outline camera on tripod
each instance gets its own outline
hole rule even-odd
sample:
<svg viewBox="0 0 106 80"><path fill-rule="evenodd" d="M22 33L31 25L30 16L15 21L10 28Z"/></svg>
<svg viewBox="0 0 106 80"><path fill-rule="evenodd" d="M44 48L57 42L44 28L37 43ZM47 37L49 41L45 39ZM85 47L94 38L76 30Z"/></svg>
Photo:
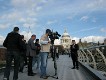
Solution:
<svg viewBox="0 0 106 80"><path fill-rule="evenodd" d="M51 44L54 44L54 40L56 39L60 39L59 38L61 35L57 32L58 31L54 32L53 31L49 33L49 37L51 41Z"/></svg>

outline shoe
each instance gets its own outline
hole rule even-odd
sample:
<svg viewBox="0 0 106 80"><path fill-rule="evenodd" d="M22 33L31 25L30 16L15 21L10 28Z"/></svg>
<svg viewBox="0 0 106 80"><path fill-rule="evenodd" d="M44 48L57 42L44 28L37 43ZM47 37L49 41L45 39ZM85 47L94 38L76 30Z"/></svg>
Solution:
<svg viewBox="0 0 106 80"><path fill-rule="evenodd" d="M15 80L19 80L17 79L12 79Z"/></svg>
<svg viewBox="0 0 106 80"><path fill-rule="evenodd" d="M48 79L49 76L40 76L40 78L47 79Z"/></svg>
<svg viewBox="0 0 106 80"><path fill-rule="evenodd" d="M30 74L36 75L38 73L33 73L33 72Z"/></svg>
<svg viewBox="0 0 106 80"><path fill-rule="evenodd" d="M31 72L33 73L28 73L28 76L33 76L37 74L35 73Z"/></svg>
<svg viewBox="0 0 106 80"><path fill-rule="evenodd" d="M20 69L19 72L23 73L23 70Z"/></svg>
<svg viewBox="0 0 106 80"><path fill-rule="evenodd" d="M28 74L28 76L34 76L34 74Z"/></svg>
<svg viewBox="0 0 106 80"><path fill-rule="evenodd" d="M75 67L74 67L70 69L75 69Z"/></svg>
<svg viewBox="0 0 106 80"><path fill-rule="evenodd" d="M10 79L4 78L2 79L4 80L8 80Z"/></svg>
<svg viewBox="0 0 106 80"><path fill-rule="evenodd" d="M76 67L77 70L79 70L79 67Z"/></svg>

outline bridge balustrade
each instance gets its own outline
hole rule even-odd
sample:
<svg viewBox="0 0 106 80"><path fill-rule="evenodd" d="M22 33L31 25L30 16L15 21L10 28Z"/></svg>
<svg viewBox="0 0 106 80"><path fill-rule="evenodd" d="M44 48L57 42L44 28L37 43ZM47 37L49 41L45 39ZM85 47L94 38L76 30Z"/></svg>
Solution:
<svg viewBox="0 0 106 80"><path fill-rule="evenodd" d="M99 71L106 72L106 45L97 45L99 46L94 46L86 48L81 48L79 51L79 61L83 63L88 65L94 69L95 69Z"/></svg>

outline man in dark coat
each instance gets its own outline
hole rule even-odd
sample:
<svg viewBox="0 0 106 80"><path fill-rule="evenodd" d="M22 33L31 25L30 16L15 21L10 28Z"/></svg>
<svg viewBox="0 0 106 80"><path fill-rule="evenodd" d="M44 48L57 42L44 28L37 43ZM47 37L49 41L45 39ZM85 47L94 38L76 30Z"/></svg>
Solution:
<svg viewBox="0 0 106 80"><path fill-rule="evenodd" d="M21 41L22 41L20 37L21 37L19 33L18 35L19 31L19 28L18 27L14 27L13 31L9 33L3 43L3 46L7 48L6 59L6 68L4 73L4 77L3 80L9 80L10 73L10 69L12 62L13 58L14 60L14 73L13 80L17 80L18 78L18 72L19 64L20 52L20 48L22 48Z"/></svg>
<svg viewBox="0 0 106 80"><path fill-rule="evenodd" d="M72 45L70 47L71 55L73 63L73 68L71 69L76 69L74 68L79 69L78 62L78 52L76 52L80 49L79 48L78 44L76 44L75 40L72 40Z"/></svg>
<svg viewBox="0 0 106 80"><path fill-rule="evenodd" d="M37 56L36 55L36 51L37 47L35 46L34 41L36 39L36 35L33 34L29 40L27 45L27 49L26 56L28 56L28 61L29 59L28 64L28 76L34 76L36 74L34 73L33 72L32 67L32 63L33 57Z"/></svg>

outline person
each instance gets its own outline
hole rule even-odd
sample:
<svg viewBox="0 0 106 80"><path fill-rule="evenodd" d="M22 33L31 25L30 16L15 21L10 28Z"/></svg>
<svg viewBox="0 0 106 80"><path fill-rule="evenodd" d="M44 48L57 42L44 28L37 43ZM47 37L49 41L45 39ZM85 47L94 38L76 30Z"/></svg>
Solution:
<svg viewBox="0 0 106 80"><path fill-rule="evenodd" d="M9 80L10 72L11 65L12 63L13 58L14 60L14 71L13 80L18 80L18 75L19 63L20 53L20 49L22 46L21 41L22 41L20 37L21 37L19 33L19 28L18 27L14 27L13 31L9 33L8 34L6 38L3 43L3 46L7 48L6 57L6 66L4 74L4 76L3 80Z"/></svg>
<svg viewBox="0 0 106 80"><path fill-rule="evenodd" d="M73 68L71 69L76 69L74 68L79 69L78 60L78 53L77 53L79 49L78 43L77 45L75 41L76 40L72 40L72 45L70 47L71 52L71 56L73 63Z"/></svg>
<svg viewBox="0 0 106 80"><path fill-rule="evenodd" d="M27 66L27 60L26 51L27 49L23 52L26 54L22 57L24 57L24 62L25 62L24 66ZM28 46L27 45L26 40L24 40L26 47Z"/></svg>
<svg viewBox="0 0 106 80"><path fill-rule="evenodd" d="M48 37L51 32L51 30L50 29L46 29L46 33L43 35L42 35L40 40L41 48L40 56L41 60L41 67L40 65L41 74L40 78L47 79L48 77L46 73L47 63L48 54L50 51L50 44L49 37Z"/></svg>
<svg viewBox="0 0 106 80"><path fill-rule="evenodd" d="M22 72L23 74L24 63L24 59L26 56L26 44L24 40L24 35L21 35L22 43L21 43L23 47L21 48L20 53L21 53L20 57L20 61L19 72Z"/></svg>
<svg viewBox="0 0 106 80"><path fill-rule="evenodd" d="M56 56L58 60L59 58L59 51L57 46L56 51Z"/></svg>
<svg viewBox="0 0 106 80"><path fill-rule="evenodd" d="M33 72L32 67L32 63L33 57L37 56L36 55L36 51L37 47L35 46L34 41L36 39L36 35L33 34L29 40L27 45L27 49L26 56L28 56L28 61L29 59L28 64L28 76L34 76L36 73Z"/></svg>
<svg viewBox="0 0 106 80"><path fill-rule="evenodd" d="M33 61L32 65L33 67L36 62L37 62L37 66L36 69L39 69L40 65L40 59L39 55L41 47L39 43L39 39L36 39L35 46L37 46L36 53L36 55L33 59Z"/></svg>

